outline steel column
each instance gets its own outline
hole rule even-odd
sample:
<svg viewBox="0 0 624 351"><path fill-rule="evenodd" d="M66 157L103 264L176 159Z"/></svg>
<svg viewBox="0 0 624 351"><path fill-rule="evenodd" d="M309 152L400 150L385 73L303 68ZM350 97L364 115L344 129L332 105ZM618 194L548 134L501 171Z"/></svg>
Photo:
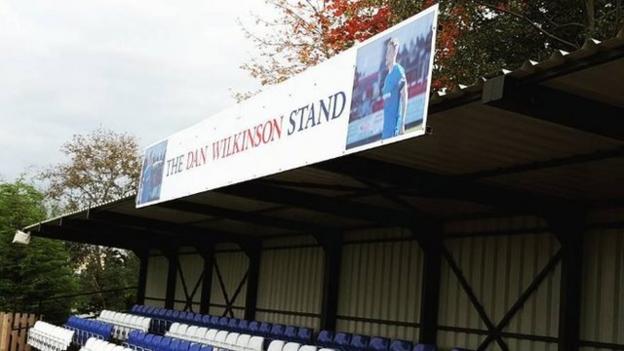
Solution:
<svg viewBox="0 0 624 351"><path fill-rule="evenodd" d="M140 259L139 273L136 300L136 304L143 305L145 301L146 288L147 278L147 274L149 258L149 250L138 250L134 253Z"/></svg>
<svg viewBox="0 0 624 351"><path fill-rule="evenodd" d="M585 219L585 215L581 213L576 213L559 216L549 219L549 224L552 230L559 240L561 244L561 272L560 295L559 328L559 336L558 351L578 351L580 346L580 331L582 280L582 274L583 266L582 262L583 252L583 236L586 226Z"/></svg>
<svg viewBox="0 0 624 351"><path fill-rule="evenodd" d="M320 328L324 330L336 330L340 272L341 270L342 246L342 234L338 233L330 233L332 234L316 237L324 250L323 294L321 312Z"/></svg>
<svg viewBox="0 0 624 351"><path fill-rule="evenodd" d="M177 250L173 250L166 253L166 256L168 260L168 266L167 281L165 301L165 308L173 309L174 305L176 285L178 269L178 265Z"/></svg>
<svg viewBox="0 0 624 351"><path fill-rule="evenodd" d="M203 248L199 251L204 261L202 279L200 307L200 314L208 314L210 306L212 283L212 276L214 264L214 246L212 243L209 247Z"/></svg>
<svg viewBox="0 0 624 351"><path fill-rule="evenodd" d="M257 307L257 301L259 281L259 275L261 259L261 246L260 242L253 242L253 243L245 245L244 249L249 259L249 263L247 275L247 285L245 303L245 308L244 319L249 320L255 320L255 318Z"/></svg>
<svg viewBox="0 0 624 351"><path fill-rule="evenodd" d="M422 284L421 297L419 342L423 344L431 344L435 345L437 341L439 302L441 274L442 252L442 242L441 238L442 234L441 229L439 233L429 233L433 237L428 240L420 240L419 242L423 251Z"/></svg>

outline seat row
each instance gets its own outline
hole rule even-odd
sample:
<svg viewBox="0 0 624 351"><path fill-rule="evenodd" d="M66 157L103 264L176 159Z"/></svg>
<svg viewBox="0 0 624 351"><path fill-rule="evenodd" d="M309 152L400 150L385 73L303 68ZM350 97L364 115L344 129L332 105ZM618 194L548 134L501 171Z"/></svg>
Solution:
<svg viewBox="0 0 624 351"><path fill-rule="evenodd" d="M102 321L90 319L86 319L75 316L69 316L64 328L75 331L74 335L73 342L79 345L84 345L89 338L95 338L105 340L110 340L113 335L113 325Z"/></svg>
<svg viewBox="0 0 624 351"><path fill-rule="evenodd" d="M135 330L132 330L129 334L126 345L133 350L142 351L214 351L212 346L199 343L192 343L187 340L180 340L180 339L167 336L162 336L153 334L149 334Z"/></svg>
<svg viewBox="0 0 624 351"><path fill-rule="evenodd" d="M397 339L393 340L382 337L370 337L362 335L340 332L334 333L323 329L318 335L316 343L321 346L334 348L345 351L437 351L436 345L416 344L409 341Z"/></svg>
<svg viewBox="0 0 624 351"><path fill-rule="evenodd" d="M113 338L120 340L126 340L130 331L133 330L139 330L144 332L148 332L151 324L151 318L147 317L138 316L131 314L121 313L107 310L103 310L97 319L114 325L113 332Z"/></svg>
<svg viewBox="0 0 624 351"><path fill-rule="evenodd" d="M216 348L237 351L263 351L265 342L265 338L261 336L253 336L249 334L241 334L237 332L230 332L223 330L211 329L190 325L174 323L166 334L167 336L210 345Z"/></svg>
<svg viewBox="0 0 624 351"><path fill-rule="evenodd" d="M265 322L243 320L236 318L231 318L220 316L203 315L197 313L173 310L140 305L136 305L131 308L131 313L151 317L154 321L150 330L158 334L164 334L174 322L205 327L215 329L241 333L257 336L262 336L268 339L275 339L284 340L307 344L312 342L312 330L306 327L288 326L280 324L273 324Z"/></svg>
<svg viewBox="0 0 624 351"><path fill-rule="evenodd" d="M224 330L257 336L262 336L266 339L282 340L306 344L312 343L312 330L304 327L286 326L279 324L273 324L265 322L241 320L236 318L231 318L199 314L191 312L187 312L142 305L134 305L130 312L141 315L151 316L160 327L151 329L157 333L162 334L168 330L180 334L173 326L177 321L178 325L187 324L187 330L192 325L209 329ZM436 345L414 344L410 341L400 340L392 340L381 337L372 337L355 334L325 331L320 331L315 343L320 346L337 349L343 351L433 351L437 350ZM469 351L469 350L457 348L453 351Z"/></svg>
<svg viewBox="0 0 624 351"><path fill-rule="evenodd" d="M74 332L70 330L51 324L42 321L38 321L28 330L27 344L41 351L59 351L66 350L71 344Z"/></svg>
<svg viewBox="0 0 624 351"><path fill-rule="evenodd" d="M131 349L109 342L100 339L94 338L90 338L86 341L85 345L80 348L80 351L132 351Z"/></svg>

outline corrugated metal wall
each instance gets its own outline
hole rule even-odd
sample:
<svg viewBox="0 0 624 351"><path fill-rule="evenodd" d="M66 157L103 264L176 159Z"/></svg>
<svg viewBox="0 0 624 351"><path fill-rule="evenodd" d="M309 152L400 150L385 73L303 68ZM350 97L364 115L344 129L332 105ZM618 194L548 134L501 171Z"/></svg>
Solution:
<svg viewBox="0 0 624 351"><path fill-rule="evenodd" d="M522 293L559 249L558 241L551 235L543 231L544 223L539 219L528 217L456 223L448 226L446 231L456 234L498 232L502 233L535 229L536 234L505 236L489 236L449 239L445 241L445 245L461 270L490 319L496 325ZM560 268L558 264L542 284L510 322L504 332L552 337L556 337L558 333L559 291ZM486 331L487 329L447 262L443 259L439 321L440 326L466 328ZM443 349L458 346L476 349L485 337L476 333L468 333L452 331L441 331L438 336L438 343ZM551 343L504 338L510 350L556 350L558 345ZM488 350L499 350L499 346L492 342Z"/></svg>
<svg viewBox="0 0 624 351"><path fill-rule="evenodd" d="M215 263L218 265L228 297L231 300L241 281L247 272L249 260L245 253L237 250L229 246L218 245L215 252ZM213 270L213 274L211 296L211 305L209 313L213 315L223 315L225 310L226 300L221 288L216 269L216 266ZM233 310L234 316L238 318L243 318L244 314L246 290L247 285L245 281L233 304L235 308ZM218 252L222 250L226 250L223 252ZM220 306L213 306L215 304Z"/></svg>
<svg viewBox="0 0 624 351"><path fill-rule="evenodd" d="M419 322L421 282L422 253L416 241L408 240L409 231L400 229L381 230L352 233L347 235L342 257L342 269L340 273L340 288L338 308L339 319L337 325L338 330L356 333L414 340L418 339L418 329L414 324ZM380 242L380 240L399 240L391 242ZM352 240L367 240L364 242L356 243Z"/></svg>
<svg viewBox="0 0 624 351"><path fill-rule="evenodd" d="M324 253L322 248L317 246L316 242L310 237L290 238L286 243L292 246L296 245L305 246L309 245L312 247L284 248L274 248L285 246L284 240L272 241L266 241L262 252L259 279L259 286L257 308L257 319L274 323L302 326L318 329L320 324L320 314L322 299L323 269ZM291 312L300 313L305 315L296 315Z"/></svg>
<svg viewBox="0 0 624 351"><path fill-rule="evenodd" d="M583 286L583 302L581 326L581 340L617 344L624 344L624 229L594 229L589 232L585 239ZM582 349L596 351L604 349L587 347ZM614 214L606 214L610 216Z"/></svg>
<svg viewBox="0 0 624 351"><path fill-rule="evenodd" d="M199 311L199 306L201 299L201 279L204 263L203 258L198 254L183 254L178 256L179 262L179 271L177 276L175 300L180 301L186 301L187 299L186 294L190 297L192 296L193 305L191 306L193 311ZM175 304L175 308L178 309L184 310L185 303L177 302ZM184 287L182 283L182 277L180 272L182 272L187 289L187 290L185 295Z"/></svg>
<svg viewBox="0 0 624 351"><path fill-rule="evenodd" d="M146 283L146 293L145 303L154 306L163 307L166 294L166 280L168 269L168 260L163 256L150 256L148 259L147 278Z"/></svg>

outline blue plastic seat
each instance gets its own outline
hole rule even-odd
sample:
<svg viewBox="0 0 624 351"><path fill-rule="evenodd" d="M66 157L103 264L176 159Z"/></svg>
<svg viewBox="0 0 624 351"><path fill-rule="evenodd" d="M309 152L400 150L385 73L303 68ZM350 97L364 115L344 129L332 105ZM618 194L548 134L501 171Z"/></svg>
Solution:
<svg viewBox="0 0 624 351"><path fill-rule="evenodd" d="M270 333L272 325L270 324L272 323L262 322L261 322L258 329L259 335L268 337Z"/></svg>
<svg viewBox="0 0 624 351"><path fill-rule="evenodd" d="M229 320L228 325L228 329L232 331L238 331L238 326L240 319L236 318L233 318Z"/></svg>
<svg viewBox="0 0 624 351"><path fill-rule="evenodd" d="M170 345L173 339L169 337L165 336L164 335L156 347L156 350L151 350L154 351L167 351L170 347Z"/></svg>
<svg viewBox="0 0 624 351"><path fill-rule="evenodd" d="M209 345L202 345L200 351L213 351L213 347Z"/></svg>
<svg viewBox="0 0 624 351"><path fill-rule="evenodd" d="M284 337L284 325L280 324L273 324L270 331L270 337L272 337L274 339L283 339Z"/></svg>
<svg viewBox="0 0 624 351"><path fill-rule="evenodd" d="M197 343L192 344L189 348L188 351L200 351L201 347L201 344Z"/></svg>
<svg viewBox="0 0 624 351"><path fill-rule="evenodd" d="M243 333L248 333L249 331L249 323L248 321L243 319L244 320L240 320L238 324L238 331L242 332Z"/></svg>
<svg viewBox="0 0 624 351"><path fill-rule="evenodd" d="M333 346L339 349L344 350L348 350L351 340L352 336L353 335L349 333L339 332L335 334L333 342Z"/></svg>
<svg viewBox="0 0 624 351"><path fill-rule="evenodd" d="M364 335L354 334L352 336L349 348L350 351L364 351L366 350L369 343L369 337Z"/></svg>
<svg viewBox="0 0 624 351"><path fill-rule="evenodd" d="M250 321L248 325L248 330L250 334L255 335L259 334L259 323L256 321Z"/></svg>
<svg viewBox="0 0 624 351"><path fill-rule="evenodd" d="M143 341L143 345L138 345L144 348L150 348L152 344L152 339L153 339L155 335L153 334L147 334L144 339Z"/></svg>
<svg viewBox="0 0 624 351"><path fill-rule="evenodd" d="M317 345L328 347L333 347L333 332L326 330L321 330L318 335L317 338Z"/></svg>
<svg viewBox="0 0 624 351"><path fill-rule="evenodd" d="M210 321L210 325L214 327L215 327L219 326L219 322L220 318L217 316L211 316Z"/></svg>
<svg viewBox="0 0 624 351"><path fill-rule="evenodd" d="M389 339L381 337L372 337L369 342L368 349L370 351L388 351L389 345Z"/></svg>
<svg viewBox="0 0 624 351"><path fill-rule="evenodd" d="M139 312L140 306L135 304L136 305L133 305L131 309L129 310L134 313Z"/></svg>
<svg viewBox="0 0 624 351"><path fill-rule="evenodd" d="M212 325L211 322L211 316L209 315L203 315L201 319L201 325L205 326L206 327L210 327Z"/></svg>
<svg viewBox="0 0 624 351"><path fill-rule="evenodd" d="M157 335L152 338L151 343L148 348L152 350L152 351L157 350L158 346L161 342L163 338L162 336L158 335Z"/></svg>
<svg viewBox="0 0 624 351"><path fill-rule="evenodd" d="M177 351L178 348L181 341L180 339L177 339L173 338L169 346L168 351Z"/></svg>
<svg viewBox="0 0 624 351"><path fill-rule="evenodd" d="M193 322L192 324L199 325L203 325L203 318L204 316L198 313L194 315Z"/></svg>
<svg viewBox="0 0 624 351"><path fill-rule="evenodd" d="M303 327L299 327L297 335L297 339L300 343L305 344L311 344L312 340L312 330L308 328Z"/></svg>
<svg viewBox="0 0 624 351"><path fill-rule="evenodd" d="M219 326L227 330L227 327L229 323L229 318L227 317L221 317L219 320Z"/></svg>
<svg viewBox="0 0 624 351"><path fill-rule="evenodd" d="M437 347L435 345L425 344L417 344L416 346L415 344L413 351L437 351Z"/></svg>
<svg viewBox="0 0 624 351"><path fill-rule="evenodd" d="M190 342L185 340L181 340L179 344L177 348L178 349L172 350L175 351L188 351L190 346Z"/></svg>
<svg viewBox="0 0 624 351"><path fill-rule="evenodd" d="M390 351L412 351L414 347L413 343L409 341L405 340L396 339L391 342L389 348Z"/></svg>
<svg viewBox="0 0 624 351"><path fill-rule="evenodd" d="M295 342L298 341L297 334L297 327L293 326L286 326L283 334L285 339L291 341Z"/></svg>

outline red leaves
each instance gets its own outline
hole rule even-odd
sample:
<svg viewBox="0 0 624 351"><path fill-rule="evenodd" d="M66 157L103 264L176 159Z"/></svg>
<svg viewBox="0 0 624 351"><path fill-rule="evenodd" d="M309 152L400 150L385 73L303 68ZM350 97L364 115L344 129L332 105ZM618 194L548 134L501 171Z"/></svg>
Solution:
<svg viewBox="0 0 624 351"><path fill-rule="evenodd" d="M384 30L390 26L390 11L387 4L369 0L328 0L324 11L327 18L327 22L331 23L325 35L324 40L326 45L337 51L343 50L351 46L356 42L365 40L375 34Z"/></svg>

